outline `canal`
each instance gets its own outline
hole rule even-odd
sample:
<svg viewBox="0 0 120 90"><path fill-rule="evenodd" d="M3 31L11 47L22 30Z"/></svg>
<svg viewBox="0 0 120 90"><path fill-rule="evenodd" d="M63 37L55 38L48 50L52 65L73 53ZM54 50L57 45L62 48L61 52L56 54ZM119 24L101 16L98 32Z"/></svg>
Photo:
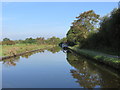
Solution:
<svg viewBox="0 0 120 90"><path fill-rule="evenodd" d="M107 68L103 65L98 64L81 56L80 56L73 52L63 52L59 47L55 47L55 48L40 51L36 52L29 53L19 57L8 59L2 61L2 87L5 88L120 88L120 75L116 71L112 70L109 68Z"/></svg>

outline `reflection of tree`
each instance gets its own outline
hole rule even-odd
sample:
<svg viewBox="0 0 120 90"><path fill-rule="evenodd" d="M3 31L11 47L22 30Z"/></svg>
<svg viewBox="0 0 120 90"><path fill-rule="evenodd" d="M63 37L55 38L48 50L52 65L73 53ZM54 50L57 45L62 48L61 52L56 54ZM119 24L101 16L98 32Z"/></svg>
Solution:
<svg viewBox="0 0 120 90"><path fill-rule="evenodd" d="M79 58L71 53L67 53L68 61L68 62L77 69L69 71L72 73L73 78L77 79L77 81L76 82L80 84L80 86L84 87L85 88L92 88L96 86L96 85L100 85L100 80L98 74L96 72L92 73L91 74L91 70L90 70L88 62L82 58ZM82 60L79 60L80 59Z"/></svg>
<svg viewBox="0 0 120 90"><path fill-rule="evenodd" d="M19 56L12 58L4 60L3 59L3 64L5 64L7 66L16 66L16 62L20 61L19 60L20 56ZM41 50L31 52L21 55L22 56L21 57L28 58L32 55L38 53L44 52L45 51L41 49ZM56 46L58 47L54 47L50 49L46 49L49 51L53 53L55 53L60 51L60 47Z"/></svg>
<svg viewBox="0 0 120 90"><path fill-rule="evenodd" d="M92 63L86 59L77 55L73 53L67 53L67 60L71 66L75 67L75 69L71 69L70 72L71 73L72 73L73 78L77 79L76 83L79 83L80 86L86 88L103 87L101 88L110 87L120 87L120 78L118 78L103 70L103 71L98 68L95 65L97 64L93 63Z"/></svg>
<svg viewBox="0 0 120 90"><path fill-rule="evenodd" d="M47 50L53 53L59 52L61 49L59 46L55 46L55 47L48 49Z"/></svg>
<svg viewBox="0 0 120 90"><path fill-rule="evenodd" d="M3 59L3 64L5 64L7 66L16 66L16 62L19 62L19 58L21 57L14 57L16 58L12 58L4 60Z"/></svg>
<svg viewBox="0 0 120 90"><path fill-rule="evenodd" d="M3 60L3 64L5 64L7 66L16 66L16 62L18 62L20 58L20 56L18 56L13 58ZM37 53L44 52L44 50L38 50L40 51L30 52L23 55L21 55L21 57L29 58L29 56L30 56Z"/></svg>
<svg viewBox="0 0 120 90"><path fill-rule="evenodd" d="M25 54L20 57L23 57L28 58L32 55L38 53L44 52L44 50L38 50L40 51L30 52Z"/></svg>

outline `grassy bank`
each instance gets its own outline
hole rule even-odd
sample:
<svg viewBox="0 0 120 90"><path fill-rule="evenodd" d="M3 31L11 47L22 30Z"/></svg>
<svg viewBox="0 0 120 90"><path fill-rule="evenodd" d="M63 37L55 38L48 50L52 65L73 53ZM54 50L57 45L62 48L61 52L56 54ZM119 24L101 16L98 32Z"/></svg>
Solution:
<svg viewBox="0 0 120 90"><path fill-rule="evenodd" d="M38 49L47 48L47 47L50 48L54 46L52 45L44 45L30 44L29 45L23 44L18 44L16 45L3 45L1 49L0 47L0 52L2 56L10 56L15 55L21 53L23 53L27 51L29 52L30 51Z"/></svg>
<svg viewBox="0 0 120 90"><path fill-rule="evenodd" d="M107 65L112 66L112 67L120 70L120 59L118 58L117 57L117 56L110 55L103 53L89 50L84 49L80 49L76 47L69 47L69 48L82 55L83 55L88 58L95 60L99 62L101 62Z"/></svg>

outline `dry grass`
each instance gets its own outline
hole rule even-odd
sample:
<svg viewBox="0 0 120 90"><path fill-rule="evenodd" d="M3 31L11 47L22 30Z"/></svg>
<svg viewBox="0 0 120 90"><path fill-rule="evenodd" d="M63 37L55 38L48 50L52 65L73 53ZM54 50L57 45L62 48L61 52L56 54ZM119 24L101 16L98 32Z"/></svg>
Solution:
<svg viewBox="0 0 120 90"><path fill-rule="evenodd" d="M11 56L16 54L21 53L28 51L39 49L50 47L54 47L51 45L43 45L31 44L27 45L23 44L19 44L17 45L3 45L1 50L0 48L0 52L2 56Z"/></svg>

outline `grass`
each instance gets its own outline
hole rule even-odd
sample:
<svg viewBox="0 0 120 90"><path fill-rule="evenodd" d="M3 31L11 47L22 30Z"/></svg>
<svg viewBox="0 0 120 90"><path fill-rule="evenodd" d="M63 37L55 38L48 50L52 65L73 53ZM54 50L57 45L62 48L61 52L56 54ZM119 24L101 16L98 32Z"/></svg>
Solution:
<svg viewBox="0 0 120 90"><path fill-rule="evenodd" d="M90 50L82 49L77 48L77 46L73 47L68 47L71 49L75 51L80 54L92 59L96 60L97 61L102 62L109 65L114 67L118 69L120 69L120 59L118 58L117 57L117 56L110 55L108 54L95 51Z"/></svg>
<svg viewBox="0 0 120 90"><path fill-rule="evenodd" d="M49 47L49 48L54 46L52 45L43 45L31 44L25 45L27 44L18 44L14 45L4 45L0 46L3 48L0 48L0 52L1 56L12 56L14 54L22 53L28 51L39 49L41 49Z"/></svg>

